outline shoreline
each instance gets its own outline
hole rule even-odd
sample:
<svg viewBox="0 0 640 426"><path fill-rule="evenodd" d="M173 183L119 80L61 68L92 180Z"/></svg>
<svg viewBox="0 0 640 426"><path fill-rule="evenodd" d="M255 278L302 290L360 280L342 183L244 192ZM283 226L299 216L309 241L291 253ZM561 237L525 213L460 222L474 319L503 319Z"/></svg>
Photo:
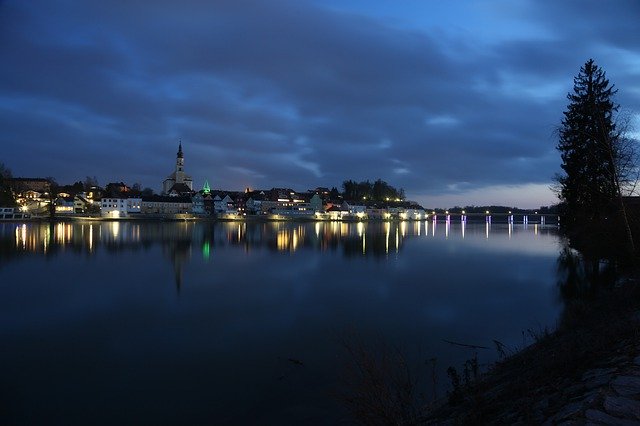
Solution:
<svg viewBox="0 0 640 426"><path fill-rule="evenodd" d="M640 287L640 270L636 270L590 300L575 300L569 303L556 330L539 335L536 342L496 363L476 380L451 391L448 400L441 399L426 406L420 424L555 424L565 422L569 424L640 424Z"/></svg>
<svg viewBox="0 0 640 426"><path fill-rule="evenodd" d="M33 222L77 222L81 221L108 222L118 221L145 222L242 222L246 223L255 222L261 223L272 222L300 222L307 223L314 222L365 223L426 222L433 222L432 218L423 218L419 219L413 218L325 218L292 216L294 217L248 216L234 218L230 217L174 216L158 216L152 215L120 217L85 216L68 215L64 216L18 218L0 219L0 223ZM507 221L495 220L488 225L510 225L516 226L536 225L546 227L559 227L557 223L525 222L510 223ZM479 224L486 223L483 216L463 222L466 223ZM459 220L450 220L444 219L437 219L436 223L441 224L447 223L460 224Z"/></svg>

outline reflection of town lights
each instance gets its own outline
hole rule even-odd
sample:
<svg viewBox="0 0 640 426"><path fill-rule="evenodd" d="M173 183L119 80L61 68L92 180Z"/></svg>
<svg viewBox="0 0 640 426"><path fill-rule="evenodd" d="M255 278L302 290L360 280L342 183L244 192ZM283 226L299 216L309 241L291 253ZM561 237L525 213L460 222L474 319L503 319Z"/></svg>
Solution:
<svg viewBox="0 0 640 426"><path fill-rule="evenodd" d="M399 231L396 227L395 242L396 254L399 250Z"/></svg>
<svg viewBox="0 0 640 426"><path fill-rule="evenodd" d="M23 224L21 228L21 235L23 248L27 247L26 246L26 224Z"/></svg>
<svg viewBox="0 0 640 426"><path fill-rule="evenodd" d="M114 238L117 238L119 233L119 222L112 222L111 227L111 231Z"/></svg>
<svg viewBox="0 0 640 426"><path fill-rule="evenodd" d="M385 241L385 253L387 253L388 255L389 249L389 243L390 229L390 225L387 221L385 224L385 234L386 232Z"/></svg>

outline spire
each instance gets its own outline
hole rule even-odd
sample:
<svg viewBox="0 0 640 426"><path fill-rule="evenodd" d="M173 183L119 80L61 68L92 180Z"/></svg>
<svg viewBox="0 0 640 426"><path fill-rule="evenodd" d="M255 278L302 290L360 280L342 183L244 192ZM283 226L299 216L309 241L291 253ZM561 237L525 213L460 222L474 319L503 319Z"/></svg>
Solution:
<svg viewBox="0 0 640 426"><path fill-rule="evenodd" d="M209 185L208 180L205 180L205 182L203 186L202 192L206 195L206 194L210 194L211 190Z"/></svg>
<svg viewBox="0 0 640 426"><path fill-rule="evenodd" d="M183 154L182 149L181 140L180 138L179 149L177 155L178 158L183 158Z"/></svg>

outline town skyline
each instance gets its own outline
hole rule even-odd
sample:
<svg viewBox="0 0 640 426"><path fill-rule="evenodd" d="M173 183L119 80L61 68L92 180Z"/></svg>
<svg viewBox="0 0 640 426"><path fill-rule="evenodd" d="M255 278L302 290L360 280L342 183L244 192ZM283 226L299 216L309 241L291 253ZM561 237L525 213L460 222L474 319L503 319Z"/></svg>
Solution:
<svg viewBox="0 0 640 426"><path fill-rule="evenodd" d="M239 2L102 4L89 2L3 2L0 6L0 50L9 65L0 71L1 142L5 149L0 160L12 169L14 176L55 176L61 183L95 175L100 182L118 181L135 182L159 192L158 177L167 176L178 141L182 140L187 158L185 165L197 188L207 179L212 186L222 188L253 188L334 186L339 187L343 179L382 179L406 190L407 197L423 205L449 206L471 204L515 205L527 208L556 203L551 187L560 162L555 131L561 121L571 83L584 61L592 56L619 90L616 100L633 128L628 135L638 138L640 104L640 45L635 27L640 11L634 1L564 3L523 1L446 4L314 1L266 3L248 0Z"/></svg>

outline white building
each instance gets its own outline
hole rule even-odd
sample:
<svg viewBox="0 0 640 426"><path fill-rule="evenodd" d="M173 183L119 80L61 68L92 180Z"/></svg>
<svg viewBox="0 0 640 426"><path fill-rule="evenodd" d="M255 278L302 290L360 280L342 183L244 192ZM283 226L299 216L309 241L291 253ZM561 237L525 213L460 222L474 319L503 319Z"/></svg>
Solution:
<svg viewBox="0 0 640 426"><path fill-rule="evenodd" d="M124 218L128 217L132 214L141 213L142 199L140 198L102 198L100 206L101 215L102 217L117 218Z"/></svg>

